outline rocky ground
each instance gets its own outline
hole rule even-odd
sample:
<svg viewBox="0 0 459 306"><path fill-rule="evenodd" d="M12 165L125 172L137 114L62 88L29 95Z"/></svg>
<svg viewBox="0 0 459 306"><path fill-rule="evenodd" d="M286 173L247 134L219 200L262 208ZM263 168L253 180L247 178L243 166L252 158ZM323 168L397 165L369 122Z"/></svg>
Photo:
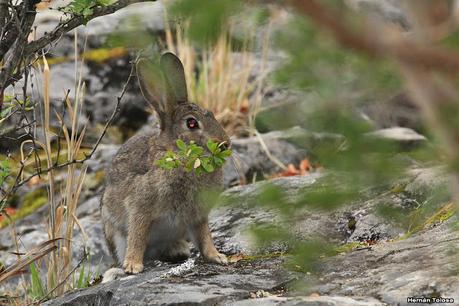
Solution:
<svg viewBox="0 0 459 306"><path fill-rule="evenodd" d="M215 207L210 216L212 232L217 248L232 259L228 266L205 264L194 250L192 258L181 264L149 263L145 271L137 276L118 275L118 279L72 292L49 302L45 305L198 305L260 305L407 305L407 296L451 297L459 301L459 271L457 222L448 195L429 202L439 191L445 189L448 181L441 167L422 168L414 163L401 189L388 187L368 191L359 199L332 211L317 210L307 205L292 218L283 218L275 208L257 205L261 193L270 183L285 192L285 206L297 199L308 202L307 191L316 189L322 178L329 174L326 169L313 171L303 176L271 178L282 170L270 155L283 164L296 164L309 157L319 145L339 147L342 143L343 135L310 132L304 122L304 107L295 102L295 93L267 86L263 90L263 105L275 106L293 100L284 108L268 108L260 114L257 125L262 137L236 138L232 140L234 155L224 167L225 204ZM90 268L105 272L112 264L104 239L100 221L99 198L103 189L104 169L119 148L122 141L133 134L156 128L156 119L147 111L134 81L129 87L113 126L91 160L87 161L88 173L76 214L89 239L84 240L81 231L75 230L73 256L76 265L85 248L91 253ZM94 128L88 132L88 143L93 143L112 111L122 87L129 74L128 63L131 58L127 53L101 62L88 60L83 66L87 88L83 120ZM355 109L356 114L367 119L375 129L365 137L381 137L397 143L401 152L430 143L426 137L418 133L423 130L418 111L403 93L396 93L393 98L383 104L376 103ZM113 29L129 31L129 27L122 24L126 17L137 15L148 16L145 28L152 33L162 33L161 4L149 3L135 5L110 16L91 21L87 27L78 29L78 44L83 45L86 32L89 49L105 49L105 41ZM309 270L300 271L290 264L292 258L290 242L280 240L258 246L251 229L255 225L274 225L283 225L299 240L314 238L333 245L332 252L325 253ZM9 228L0 229L0 261L9 267L17 258L11 251L27 251L38 243L47 240L45 225L48 209L46 205L15 223L20 243L17 250ZM433 205L430 217L415 228L408 228L392 218L381 215L377 208L382 204L399 209L407 216L427 202ZM409 24L395 1L362 1L347 1L357 9L367 9L406 28ZM52 64L52 99L57 107L62 99L62 88L73 88L75 83L73 62ZM43 201L46 196L45 185L22 186L18 193L16 203ZM50 56L60 58L72 55L74 33L70 33L53 46ZM55 25L61 16L51 11L39 20L39 31L45 31ZM0 133L0 152L13 148L7 137L15 137L5 130ZM297 115L288 127L275 125L287 110ZM12 291L21 281L20 277L2 284L2 291ZM17 85L12 94L20 94L21 83ZM30 93L41 96L36 86ZM278 56L272 53L272 66Z"/></svg>
<svg viewBox="0 0 459 306"><path fill-rule="evenodd" d="M203 263L194 251L192 259L180 265L165 264L158 262L150 263L142 274L135 276L121 275L120 279L73 292L47 303L51 305L132 305L157 304L263 304L348 305L407 305L406 298L410 296L438 296L459 298L459 278L456 273L459 268L457 257L459 233L451 228L456 222L453 218L445 222L440 218L433 220L414 234L406 237L406 230L396 227L394 223L376 213L377 204L383 202L398 205L407 199L396 194L384 192L374 195L367 201L350 204L337 211L324 212L307 209L299 214L294 221L281 219L276 210L254 206L254 201L268 182L260 182L252 184L230 188L224 194L230 201L212 211L210 218L212 231L217 248L235 260L226 267ZM274 242L268 246L256 247L250 229L254 224L277 224L288 221L293 231L304 238L319 237L342 246L337 248L333 256L324 258L312 271L292 272L284 264L290 260L288 244L283 241ZM87 244L90 248L93 264L99 264L103 272L112 264L103 237L98 209L98 197L94 196L80 205L79 218L89 237ZM436 169L419 169L413 174L415 178L405 187L412 195L438 189L445 181ZM324 174L316 173L311 175L280 178L269 181L294 198L299 190L311 189ZM43 228L35 220L39 218L34 214L18 223L18 232L25 249L46 238ZM10 229L3 229L0 236L2 248L9 249L14 248L8 238ZM371 244L355 243L374 239ZM75 241L82 241L79 232L75 237ZM75 249L75 259L81 250ZM3 252L2 259L8 261Z"/></svg>
<svg viewBox="0 0 459 306"><path fill-rule="evenodd" d="M289 259L288 246L280 241L262 249L253 247L253 240L248 229L254 224L272 224L281 221L275 211L254 207L250 204L266 183L262 182L250 185L235 187L226 191L227 197L231 195L236 202L216 209L211 213L212 231L218 248L227 254L244 254L238 261L225 266L206 264L195 257L180 265L163 264L158 262L151 263L145 272L136 276L123 276L119 279L74 292L52 301L46 305L96 305L195 304L277 305L281 304L322 305L407 305L406 298L412 296L450 297L459 299L459 278L456 273L459 267L457 242L459 238L459 232L450 230L455 220L430 224L422 230L407 238L402 235L404 231L391 228L392 224L375 213L375 200L350 206L343 210L327 214L314 211L306 211L296 218L294 224L295 231L306 236L322 235L327 240L346 241L345 245L364 237L377 235L381 238L375 244L337 251L336 255L323 259L316 270L309 272L289 272L284 265ZM320 174L276 179L272 183L293 194L300 189L313 187ZM420 188L425 190L432 181L414 181L408 188ZM355 229L351 230L340 219L349 219L350 215L356 219ZM380 195L386 201L397 202L396 196ZM422 170L422 176L430 175L431 170ZM302 288L299 292L293 288Z"/></svg>

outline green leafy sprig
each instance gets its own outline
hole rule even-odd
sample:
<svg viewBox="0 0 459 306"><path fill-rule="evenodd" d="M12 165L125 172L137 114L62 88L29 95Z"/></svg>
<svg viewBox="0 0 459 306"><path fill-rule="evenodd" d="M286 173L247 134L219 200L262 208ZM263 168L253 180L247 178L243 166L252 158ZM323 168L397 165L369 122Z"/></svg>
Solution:
<svg viewBox="0 0 459 306"><path fill-rule="evenodd" d="M111 4L115 1L109 0L75 0L70 3L70 4L66 6L63 10L65 13L69 13L73 15L79 16L83 16L85 19L92 15L94 7L101 6L106 6Z"/></svg>
<svg viewBox="0 0 459 306"><path fill-rule="evenodd" d="M231 150L222 148L223 143L217 143L211 140L208 141L206 145L210 153L205 153L205 149L192 141L187 145L183 140L179 139L176 141L177 151L168 150L163 157L156 161L156 165L165 170L170 170L181 167L187 172L195 171L196 175L200 175L203 173L211 173L223 166L226 160L231 154Z"/></svg>
<svg viewBox="0 0 459 306"><path fill-rule="evenodd" d="M11 170L9 162L6 158L5 160L1 161L0 162L0 188L10 174Z"/></svg>

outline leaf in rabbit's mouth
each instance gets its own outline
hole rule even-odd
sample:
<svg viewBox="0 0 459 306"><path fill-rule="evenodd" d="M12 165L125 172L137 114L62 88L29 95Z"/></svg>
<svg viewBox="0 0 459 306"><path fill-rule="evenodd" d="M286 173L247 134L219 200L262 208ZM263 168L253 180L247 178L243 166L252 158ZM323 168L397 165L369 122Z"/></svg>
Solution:
<svg viewBox="0 0 459 306"><path fill-rule="evenodd" d="M166 170L170 170L178 168L182 168L187 172L195 171L196 175L200 175L203 173L211 173L223 166L227 158L232 154L231 150L226 148L226 142L219 143L209 140L206 145L209 153L205 153L205 149L192 141L191 140L188 144L179 138L176 142L177 151L169 150L159 159L154 163L159 167Z"/></svg>

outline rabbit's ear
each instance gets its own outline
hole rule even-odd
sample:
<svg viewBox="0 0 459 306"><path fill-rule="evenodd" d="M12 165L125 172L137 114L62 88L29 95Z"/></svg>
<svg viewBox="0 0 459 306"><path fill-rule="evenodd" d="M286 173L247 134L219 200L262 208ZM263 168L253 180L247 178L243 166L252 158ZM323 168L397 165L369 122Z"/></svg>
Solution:
<svg viewBox="0 0 459 306"><path fill-rule="evenodd" d="M146 59L142 59L137 62L136 67L137 74L142 94L147 102L151 105L158 114L161 122L161 129L164 129L164 126L167 120L166 114L168 113L167 104L166 100L168 100L167 94L168 90L164 75L161 68L153 63L152 61Z"/></svg>
<svg viewBox="0 0 459 306"><path fill-rule="evenodd" d="M183 66L179 58L172 53L166 51L161 57L160 61L160 65L163 70L167 86L168 92L169 103L178 103L178 104L187 102L188 98L186 82Z"/></svg>

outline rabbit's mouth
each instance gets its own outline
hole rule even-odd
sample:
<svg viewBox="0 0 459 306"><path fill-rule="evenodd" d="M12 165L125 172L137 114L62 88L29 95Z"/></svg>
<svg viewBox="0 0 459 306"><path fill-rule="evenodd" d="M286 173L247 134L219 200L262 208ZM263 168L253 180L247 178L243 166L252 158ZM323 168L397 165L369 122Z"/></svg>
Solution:
<svg viewBox="0 0 459 306"><path fill-rule="evenodd" d="M223 141L219 143L219 147L223 150L230 150L231 148L231 143L228 139L228 141L224 140L226 141Z"/></svg>

